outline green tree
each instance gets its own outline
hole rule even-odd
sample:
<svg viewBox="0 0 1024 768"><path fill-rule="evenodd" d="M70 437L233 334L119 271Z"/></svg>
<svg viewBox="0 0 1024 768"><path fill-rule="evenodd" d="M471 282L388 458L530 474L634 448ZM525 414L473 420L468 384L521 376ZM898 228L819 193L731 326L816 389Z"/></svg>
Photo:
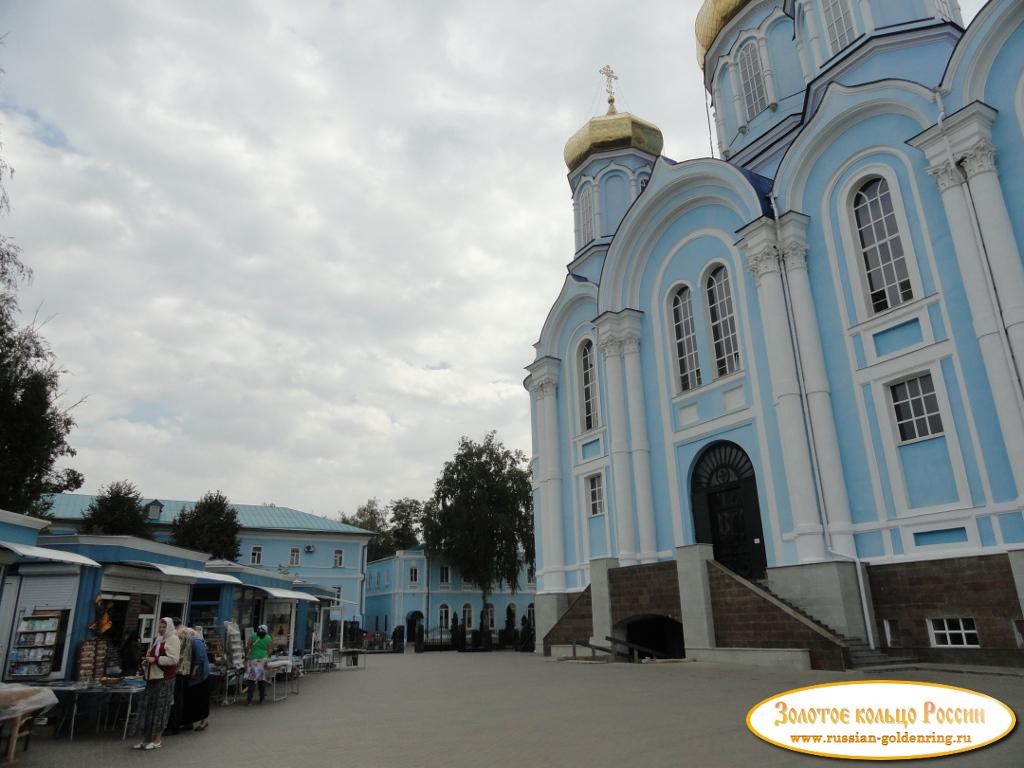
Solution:
<svg viewBox="0 0 1024 768"><path fill-rule="evenodd" d="M215 558L236 561L240 554L240 546L238 538L240 527L237 511L220 490L207 492L191 509L183 507L172 523L172 543L181 547L209 553Z"/></svg>
<svg viewBox="0 0 1024 768"><path fill-rule="evenodd" d="M22 263L20 247L0 232L0 509L42 516L51 507L48 495L78 488L83 484L83 475L72 469L58 469L54 466L61 458L75 456L75 451L67 442L67 437L75 423L70 414L71 407L60 406L60 377L64 373L35 325L20 327L16 319L18 310L16 290L20 282L31 278L31 270ZM0 156L0 214L9 211L9 199L3 181L13 170Z"/></svg>
<svg viewBox="0 0 1024 768"><path fill-rule="evenodd" d="M356 513L352 515L340 514L339 518L342 522L377 534L369 541L367 551L367 560L372 561L391 555L395 551L387 522L386 513L376 498L370 498L366 503L358 507Z"/></svg>
<svg viewBox="0 0 1024 768"><path fill-rule="evenodd" d="M477 443L467 437L462 437L453 459L447 462L436 482L434 496L424 509L422 531L429 556L443 558L480 587L484 605L496 586L505 583L515 592L519 587L519 573L525 563L532 567L534 562L534 543L532 519L532 490L527 458L521 451L505 449L493 431L485 436L483 443Z"/></svg>
<svg viewBox="0 0 1024 768"><path fill-rule="evenodd" d="M83 518L83 532L89 534L112 535L129 535L147 538L151 538L142 504L141 494L130 481L115 481L100 489L100 493L91 502Z"/></svg>
<svg viewBox="0 0 1024 768"><path fill-rule="evenodd" d="M411 498L403 498L390 501L388 509L389 515L388 532L390 536L393 551L407 549L417 546L420 542L419 537L424 506L422 502Z"/></svg>

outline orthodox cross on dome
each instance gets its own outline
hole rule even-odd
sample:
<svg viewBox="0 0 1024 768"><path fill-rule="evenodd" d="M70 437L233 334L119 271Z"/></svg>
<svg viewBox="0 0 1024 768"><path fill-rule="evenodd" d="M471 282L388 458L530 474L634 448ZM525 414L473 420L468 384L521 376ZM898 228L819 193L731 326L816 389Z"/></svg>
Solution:
<svg viewBox="0 0 1024 768"><path fill-rule="evenodd" d="M607 115L616 114L617 110L615 104L614 81L618 79L610 65L605 65L599 72L606 80L606 91L608 94L608 103L609 105Z"/></svg>

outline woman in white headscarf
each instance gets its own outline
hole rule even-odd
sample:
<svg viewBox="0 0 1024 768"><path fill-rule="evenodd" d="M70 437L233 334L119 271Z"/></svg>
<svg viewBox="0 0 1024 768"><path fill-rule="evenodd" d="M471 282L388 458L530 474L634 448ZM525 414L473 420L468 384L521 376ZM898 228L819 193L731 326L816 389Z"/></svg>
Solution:
<svg viewBox="0 0 1024 768"><path fill-rule="evenodd" d="M162 618L159 631L146 653L144 663L147 686L141 714L142 732L142 740L131 748L141 750L151 750L160 748L162 743L161 739L173 701L175 679L180 655L180 642L174 630L174 624L172 618Z"/></svg>

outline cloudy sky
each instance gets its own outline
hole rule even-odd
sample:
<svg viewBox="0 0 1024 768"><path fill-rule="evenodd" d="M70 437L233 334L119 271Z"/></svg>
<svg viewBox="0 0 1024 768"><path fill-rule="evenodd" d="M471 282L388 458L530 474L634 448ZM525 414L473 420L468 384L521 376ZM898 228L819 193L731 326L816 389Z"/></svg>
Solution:
<svg viewBox="0 0 1024 768"><path fill-rule="evenodd" d="M703 94L692 29L699 1L537 0L501 4L476 0L134 1L3 0L0 56L0 141L16 175L7 184L13 211L0 224L20 245L36 279L19 293L24 316L45 320L44 333L65 368L66 401L77 401L73 465L85 474L85 493L118 479L131 479L145 496L188 499L217 488L239 503L272 502L326 515L352 511L368 498L429 497L438 472L464 434L479 440L491 428L507 446L530 453L529 400L521 382L544 317L560 288L573 251L571 205L561 150L570 134L605 107L600 67L610 63L618 73L618 105L657 124L665 135L665 154L678 160L710 153ZM982 0L963 1L964 19L972 18Z"/></svg>

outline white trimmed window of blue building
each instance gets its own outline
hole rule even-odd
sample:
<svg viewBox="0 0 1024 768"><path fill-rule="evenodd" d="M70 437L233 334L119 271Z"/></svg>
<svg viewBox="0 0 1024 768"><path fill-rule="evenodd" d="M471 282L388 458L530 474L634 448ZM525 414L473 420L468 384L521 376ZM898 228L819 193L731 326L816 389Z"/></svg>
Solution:
<svg viewBox="0 0 1024 768"><path fill-rule="evenodd" d="M465 629L471 629L473 625L473 611L470 603L465 603L462 607L462 624Z"/></svg>
<svg viewBox="0 0 1024 768"><path fill-rule="evenodd" d="M409 583L413 585L418 584L418 568L414 566L409 568Z"/></svg>
<svg viewBox="0 0 1024 768"><path fill-rule="evenodd" d="M446 565L441 565L439 569L439 582L442 587L450 587L451 580L450 575L450 567Z"/></svg>
<svg viewBox="0 0 1024 768"><path fill-rule="evenodd" d="M487 629L493 630L495 627L495 618L494 605L488 602L485 606L485 618Z"/></svg>
<svg viewBox="0 0 1024 768"><path fill-rule="evenodd" d="M344 549L335 549L333 556L333 568L339 568L343 567L344 563Z"/></svg>
<svg viewBox="0 0 1024 768"><path fill-rule="evenodd" d="M262 561L262 546L258 545L252 545L250 555L250 565L261 565Z"/></svg>
<svg viewBox="0 0 1024 768"><path fill-rule="evenodd" d="M852 14L848 0L823 0L823 11L826 29L826 35L829 42L830 50L833 56L848 46L856 37Z"/></svg>
<svg viewBox="0 0 1024 768"><path fill-rule="evenodd" d="M577 371L579 388L580 427L582 432L587 432L599 427L598 398L594 346L592 340L587 339L580 345L577 357L578 361Z"/></svg>
<svg viewBox="0 0 1024 768"><path fill-rule="evenodd" d="M708 276L706 282L706 294L711 333L711 340L715 358L716 374L719 378L740 370L740 356L734 309L728 272L726 268L720 265L714 268Z"/></svg>
<svg viewBox="0 0 1024 768"><path fill-rule="evenodd" d="M859 187L853 198L853 215L866 283L868 306L873 313L880 313L914 299L914 290L889 183L885 178L879 176L868 180Z"/></svg>
<svg viewBox="0 0 1024 768"><path fill-rule="evenodd" d="M588 496L587 501L589 516L593 517L604 514L605 509L603 485L603 478L602 474L598 473L586 477L584 482L586 490Z"/></svg>
<svg viewBox="0 0 1024 768"><path fill-rule="evenodd" d="M298 566L299 564L300 551L298 547L291 547L289 551L289 566Z"/></svg>
<svg viewBox="0 0 1024 768"><path fill-rule="evenodd" d="M594 185L588 182L580 186L577 196L577 211L579 240L577 244L577 250L585 246L594 239L595 228L593 199L594 195Z"/></svg>
<svg viewBox="0 0 1024 768"><path fill-rule="evenodd" d="M939 404L931 374L925 373L889 385L889 389L900 443L908 443L943 434L943 427Z"/></svg>
<svg viewBox="0 0 1024 768"><path fill-rule="evenodd" d="M759 51L759 46L757 40L752 40L742 45L737 56L740 73L740 80L745 111L745 122L749 122L768 107L769 101L765 86L764 70Z"/></svg>
<svg viewBox="0 0 1024 768"><path fill-rule="evenodd" d="M696 340L696 333L692 305L692 292L688 286L682 286L672 294L671 309L678 375L677 388L680 393L695 389L701 385L701 375Z"/></svg>
<svg viewBox="0 0 1024 768"><path fill-rule="evenodd" d="M450 610L448 605L443 603L439 608L438 617L439 628L446 629L450 626Z"/></svg>
<svg viewBox="0 0 1024 768"><path fill-rule="evenodd" d="M527 569L527 585L536 585L536 571L534 566L529 566Z"/></svg>

